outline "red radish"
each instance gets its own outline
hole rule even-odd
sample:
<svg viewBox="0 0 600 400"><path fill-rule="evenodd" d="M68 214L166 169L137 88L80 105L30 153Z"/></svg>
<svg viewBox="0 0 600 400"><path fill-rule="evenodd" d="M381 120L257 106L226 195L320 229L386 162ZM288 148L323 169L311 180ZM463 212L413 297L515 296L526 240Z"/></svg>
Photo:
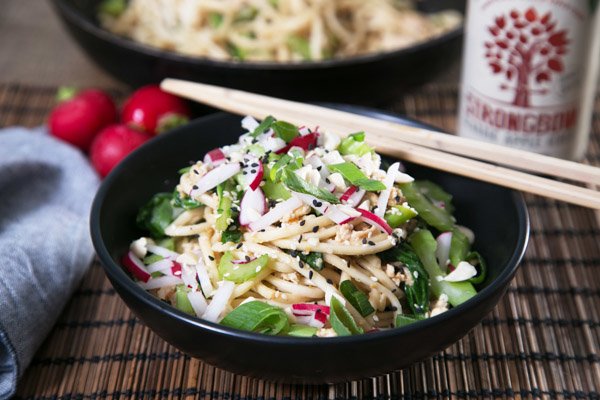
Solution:
<svg viewBox="0 0 600 400"><path fill-rule="evenodd" d="M298 310L294 307L300 305L295 303L292 307L292 312L295 317L297 322L303 324L311 326L317 328L322 328L326 324L329 314L329 306L323 306L313 305L319 307L326 307L327 311L317 308L310 310L302 309Z"/></svg>
<svg viewBox="0 0 600 400"><path fill-rule="evenodd" d="M357 208L356 210L362 214L362 219L366 222L376 227L382 231L387 233L390 236L393 232L392 228L387 223L384 219L365 209Z"/></svg>
<svg viewBox="0 0 600 400"><path fill-rule="evenodd" d="M73 98L66 100L54 108L49 117L49 128L52 135L77 147L84 151L88 151L93 140L100 130L110 124L115 122L116 118L116 109L112 100L105 92L93 89L89 89L81 92Z"/></svg>
<svg viewBox="0 0 600 400"><path fill-rule="evenodd" d="M150 273L147 272L146 268L141 260L137 257L131 251L124 255L122 259L122 263L131 274L140 281L147 282L151 277Z"/></svg>
<svg viewBox="0 0 600 400"><path fill-rule="evenodd" d="M343 210L338 206L332 205L334 206L330 206L325 216L326 216L338 225L342 225L346 223L350 222L358 216L362 214L358 213L348 213L349 210Z"/></svg>
<svg viewBox="0 0 600 400"><path fill-rule="evenodd" d="M301 200L293 196L285 201L279 203L260 218L255 221L250 223L248 226L252 231L258 231L264 229L268 227L274 223L280 220L286 215L291 214L295 209L299 207L303 204Z"/></svg>
<svg viewBox="0 0 600 400"><path fill-rule="evenodd" d="M278 154L286 153L290 148L295 147L299 147L306 151L314 149L316 147L317 141L319 135L316 131L302 136L298 136L293 139L283 148L275 152Z"/></svg>
<svg viewBox="0 0 600 400"><path fill-rule="evenodd" d="M245 180L252 190L256 190L259 186L263 178L264 172L263 164L260 159L254 156L244 156L244 162L243 173L245 177Z"/></svg>
<svg viewBox="0 0 600 400"><path fill-rule="evenodd" d="M435 254L439 265L442 270L445 271L447 270L447 265L449 258L450 249L453 232L450 231L441 233L436 239L437 245Z"/></svg>
<svg viewBox="0 0 600 400"><path fill-rule="evenodd" d="M346 204L353 207L357 207L360 203L363 197L366 192L364 189L359 189L359 190L352 194L347 201Z"/></svg>
<svg viewBox="0 0 600 400"><path fill-rule="evenodd" d="M316 210L322 214L326 214L331 205L328 201L321 200L311 195L297 192L292 192L293 196L298 198L305 204L311 207Z"/></svg>
<svg viewBox="0 0 600 400"><path fill-rule="evenodd" d="M190 116L190 112L187 106L183 100L171 94L162 91L158 85L147 85L137 90L126 100L121 114L122 122L152 134L160 133L186 122Z"/></svg>
<svg viewBox="0 0 600 400"><path fill-rule="evenodd" d="M153 263L146 266L146 271L151 274L155 272L162 271L172 268L173 264L173 261L169 259L163 259L165 258L162 259L157 261Z"/></svg>
<svg viewBox="0 0 600 400"><path fill-rule="evenodd" d="M225 155L219 147L208 152L205 156L203 160L204 163L216 166L226 161Z"/></svg>
<svg viewBox="0 0 600 400"><path fill-rule="evenodd" d="M266 151L277 152L282 148L287 147L285 141L278 137L273 137L267 134L263 134L259 139L259 143Z"/></svg>
<svg viewBox="0 0 600 400"><path fill-rule="evenodd" d="M350 196L356 192L358 188L356 186L352 185L344 192L340 198L340 201L345 202L350 198Z"/></svg>
<svg viewBox="0 0 600 400"><path fill-rule="evenodd" d="M214 188L221 183L232 177L240 171L240 165L237 163L229 163L220 165L210 171L202 177L192 189L190 195L198 196Z"/></svg>
<svg viewBox="0 0 600 400"><path fill-rule="evenodd" d="M244 195L240 203L240 208L239 221L242 226L246 226L256 221L265 214L267 208L265 195L260 188L256 188L256 190L247 190Z"/></svg>
<svg viewBox="0 0 600 400"><path fill-rule="evenodd" d="M142 144L151 138L148 134L134 130L124 125L112 125L103 129L95 138L90 149L90 155L91 161L97 172L104 177L123 159L130 153Z"/></svg>
<svg viewBox="0 0 600 400"><path fill-rule="evenodd" d="M395 179L400 167L400 162L395 162L388 168L386 177L384 179L383 183L386 188L380 192L377 204L375 209L375 213L378 217L383 218L387 207L388 202Z"/></svg>

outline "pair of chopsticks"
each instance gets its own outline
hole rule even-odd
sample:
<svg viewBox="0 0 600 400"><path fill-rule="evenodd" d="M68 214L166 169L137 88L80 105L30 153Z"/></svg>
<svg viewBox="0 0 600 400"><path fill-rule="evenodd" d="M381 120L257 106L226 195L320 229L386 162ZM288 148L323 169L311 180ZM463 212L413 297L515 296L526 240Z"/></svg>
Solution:
<svg viewBox="0 0 600 400"><path fill-rule="evenodd" d="M367 142L379 152L400 159L502 186L595 209L600 209L600 193L594 190L526 173L526 171L568 179L592 185L600 185L600 168L538 154L401 124L323 107L270 97L232 89L175 79L164 79L160 86L164 91L240 115L250 115L260 120L270 115L300 126L312 126L342 135L365 130Z"/></svg>

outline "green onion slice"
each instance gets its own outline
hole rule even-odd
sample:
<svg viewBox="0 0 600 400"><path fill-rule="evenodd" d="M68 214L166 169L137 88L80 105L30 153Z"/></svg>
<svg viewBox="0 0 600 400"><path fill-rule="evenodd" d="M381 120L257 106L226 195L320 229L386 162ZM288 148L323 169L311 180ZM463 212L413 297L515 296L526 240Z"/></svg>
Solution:
<svg viewBox="0 0 600 400"><path fill-rule="evenodd" d="M345 298L356 308L363 317L365 317L375 312L375 310L370 303L366 294L361 291L349 280L344 280L340 285L340 290Z"/></svg>
<svg viewBox="0 0 600 400"><path fill-rule="evenodd" d="M380 191L386 189L385 185L381 182L376 180L370 179L354 164L350 162L343 162L345 163L331 164L326 167L331 171L338 172L353 185L368 191Z"/></svg>
<svg viewBox="0 0 600 400"><path fill-rule="evenodd" d="M287 315L282 309L260 301L250 301L239 306L229 313L220 323L231 328L260 333L274 335L287 331L289 327L289 323Z"/></svg>

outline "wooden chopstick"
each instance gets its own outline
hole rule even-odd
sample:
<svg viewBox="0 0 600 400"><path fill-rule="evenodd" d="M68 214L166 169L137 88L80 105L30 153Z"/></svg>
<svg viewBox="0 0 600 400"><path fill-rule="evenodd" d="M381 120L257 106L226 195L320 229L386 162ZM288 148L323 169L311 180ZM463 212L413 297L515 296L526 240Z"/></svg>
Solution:
<svg viewBox="0 0 600 400"><path fill-rule="evenodd" d="M359 130L365 130L367 141L379 152L415 163L507 187L591 208L600 209L600 192L502 167L443 152L448 151L450 146L454 149L460 148L463 154L467 152L460 143L465 142L481 156L481 148L486 147L493 156L492 162L499 158L492 150L499 147L504 155L503 164L507 163L506 157L515 152L516 156L510 159L510 164L516 167L557 176L573 178L590 183L600 183L600 169L586 165L457 137L426 130L409 127L388 121L382 121L341 111L225 88L180 80L166 79L160 84L163 90L224 110L261 119L269 115L300 125L315 126L344 135ZM415 138L419 134L423 141L439 150L426 147ZM573 176L566 176L560 168L567 168ZM415 136L400 134L398 132L417 132ZM455 143L445 138L459 139ZM411 141L405 140L405 136L411 136Z"/></svg>

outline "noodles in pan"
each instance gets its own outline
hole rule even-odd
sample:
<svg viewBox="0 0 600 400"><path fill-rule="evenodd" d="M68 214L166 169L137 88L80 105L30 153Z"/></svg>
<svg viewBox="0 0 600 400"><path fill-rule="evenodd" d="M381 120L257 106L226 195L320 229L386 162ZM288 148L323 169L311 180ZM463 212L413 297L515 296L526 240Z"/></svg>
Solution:
<svg viewBox="0 0 600 400"><path fill-rule="evenodd" d="M446 11L431 15L419 13L410 7L408 1L380 0L130 0L125 9L118 13L100 13L101 22L108 30L148 45L193 56L201 56L223 60L227 59L288 62L307 60L318 60L394 50L431 38L457 27L462 21L461 15L453 11Z"/></svg>

